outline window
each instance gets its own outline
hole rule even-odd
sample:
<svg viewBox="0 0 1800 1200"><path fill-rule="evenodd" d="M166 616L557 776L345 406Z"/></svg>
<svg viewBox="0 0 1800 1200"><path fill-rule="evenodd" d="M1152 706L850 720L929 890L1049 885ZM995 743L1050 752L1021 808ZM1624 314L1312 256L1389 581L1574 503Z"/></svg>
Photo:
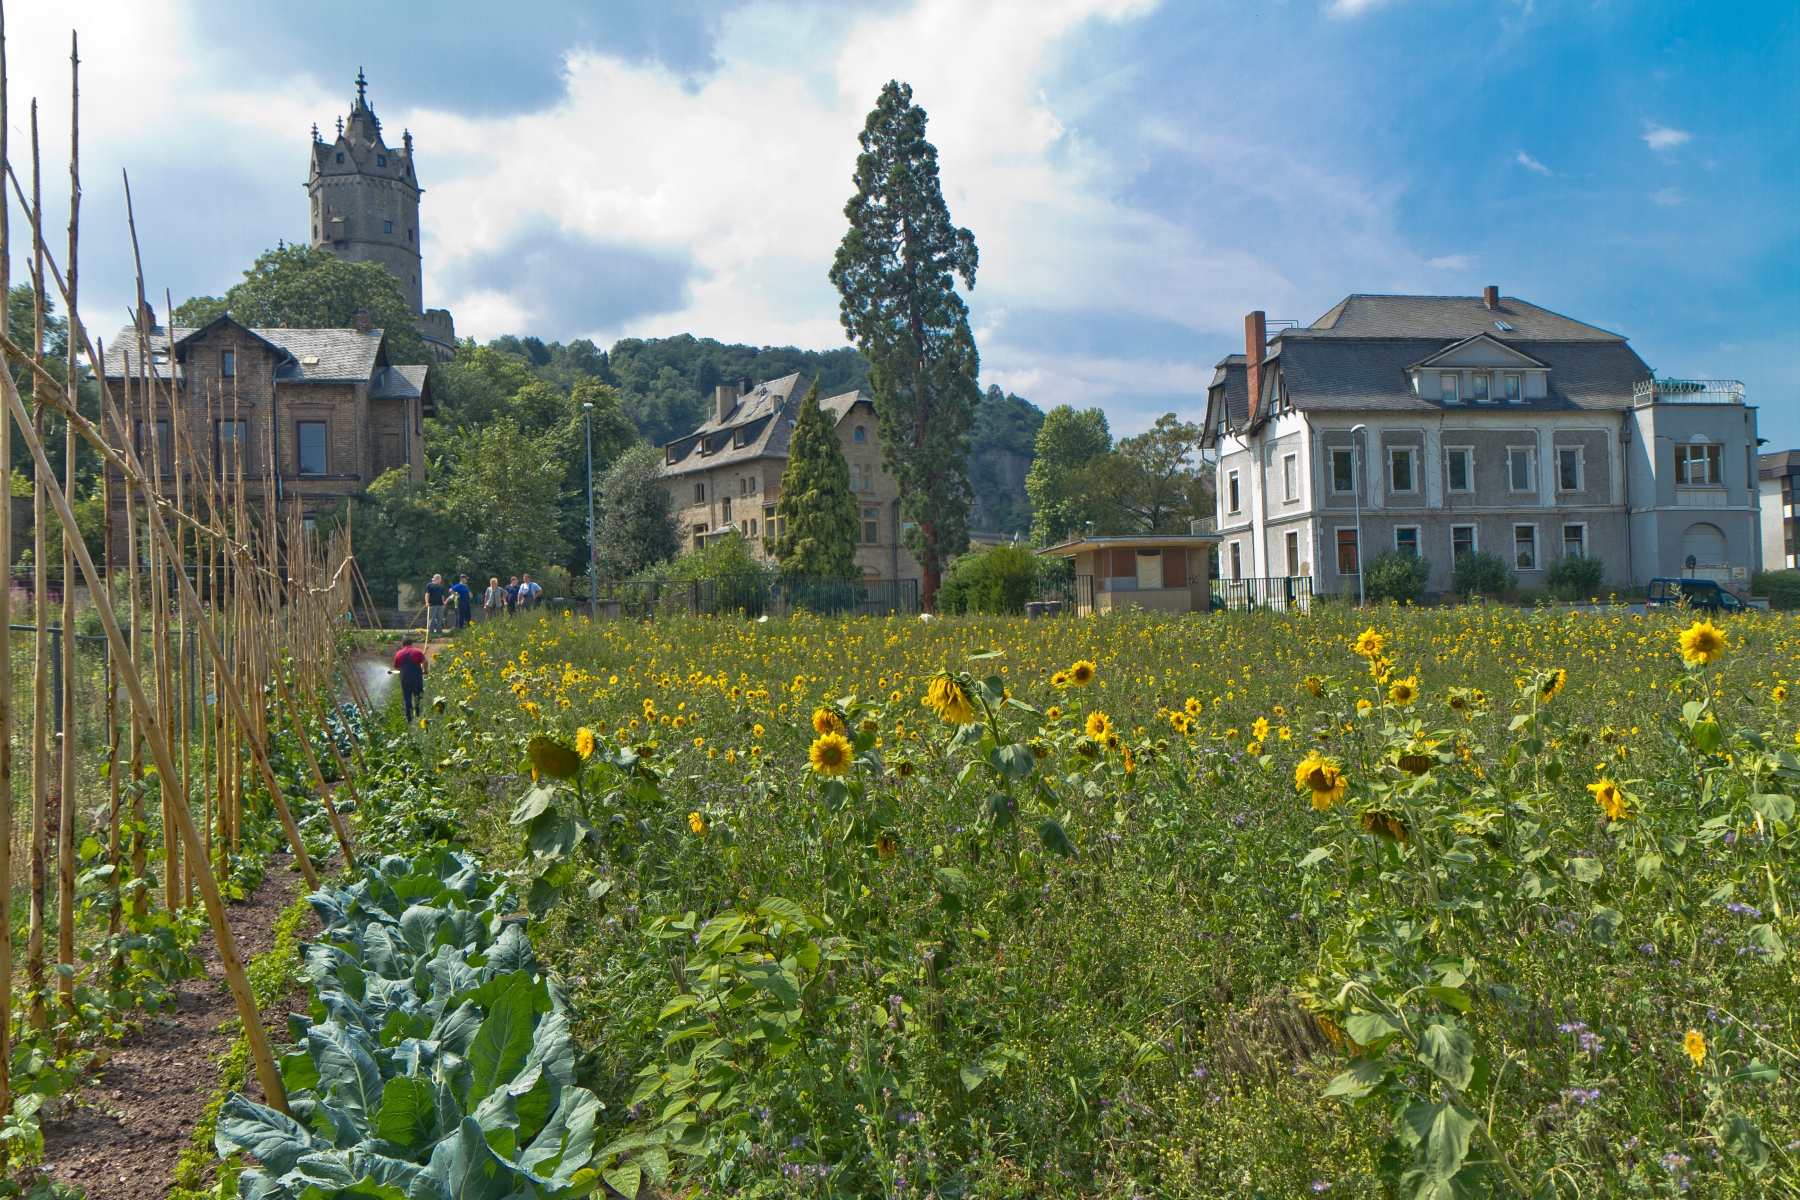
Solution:
<svg viewBox="0 0 1800 1200"><path fill-rule="evenodd" d="M1508 448L1508 468L1509 490L1516 492L1533 492L1532 465L1533 451L1528 448Z"/></svg>
<svg viewBox="0 0 1800 1200"><path fill-rule="evenodd" d="M1557 450L1558 489L1562 491L1577 492L1582 490L1581 472L1582 458L1580 448L1564 447Z"/></svg>
<svg viewBox="0 0 1800 1200"><path fill-rule="evenodd" d="M1446 373L1440 376L1440 383L1442 398L1445 403L1456 403L1459 399L1459 375Z"/></svg>
<svg viewBox="0 0 1800 1200"><path fill-rule="evenodd" d="M392 231L392 225L391 221L383 221L383 232L390 235Z"/></svg>
<svg viewBox="0 0 1800 1200"><path fill-rule="evenodd" d="M303 534L308 537L313 537L317 535L317 522L315 517L303 517L301 524Z"/></svg>
<svg viewBox="0 0 1800 1200"><path fill-rule="evenodd" d="M873 545L879 542L879 510L873 506L861 508L861 542L866 545Z"/></svg>
<svg viewBox="0 0 1800 1200"><path fill-rule="evenodd" d="M1300 576L1299 541L1299 535L1297 531L1290 531L1285 534L1285 545L1287 565L1287 574L1291 577Z"/></svg>
<svg viewBox="0 0 1800 1200"><path fill-rule="evenodd" d="M1503 396L1506 401L1517 403L1521 398L1522 376L1514 372L1503 375Z"/></svg>
<svg viewBox="0 0 1800 1200"><path fill-rule="evenodd" d="M748 492L753 494L758 491L757 477L751 475L748 479Z"/></svg>
<svg viewBox="0 0 1800 1200"><path fill-rule="evenodd" d="M1675 446L1675 483L1696 486L1718 485L1722 482L1721 447L1716 444Z"/></svg>
<svg viewBox="0 0 1800 1200"><path fill-rule="evenodd" d="M1238 472L1232 470L1228 477L1228 511L1233 514L1240 512L1240 489Z"/></svg>
<svg viewBox="0 0 1800 1200"><path fill-rule="evenodd" d="M1562 526L1563 553L1565 557L1582 557L1586 556L1585 537L1585 524L1566 524Z"/></svg>
<svg viewBox="0 0 1800 1200"><path fill-rule="evenodd" d="M1465 448L1449 449L1447 463L1448 490L1455 492L1467 492L1472 490L1471 451Z"/></svg>
<svg viewBox="0 0 1800 1200"><path fill-rule="evenodd" d="M387 165L385 155L377 155L377 165L384 167Z"/></svg>
<svg viewBox="0 0 1800 1200"><path fill-rule="evenodd" d="M236 472L247 467L247 425L246 421L216 420L215 425L215 459L222 475Z"/></svg>
<svg viewBox="0 0 1800 1200"><path fill-rule="evenodd" d="M1414 461L1412 448L1390 448L1390 487L1393 492L1415 492Z"/></svg>
<svg viewBox="0 0 1800 1200"><path fill-rule="evenodd" d="M1298 500L1297 461L1297 455L1289 454L1283 457L1284 499L1290 502Z"/></svg>
<svg viewBox="0 0 1800 1200"><path fill-rule="evenodd" d="M723 523L730 523L732 519L732 498L728 495L721 499L721 518Z"/></svg>
<svg viewBox="0 0 1800 1200"><path fill-rule="evenodd" d="M853 491L862 492L870 492L874 491L872 467L861 464L851 466L851 484Z"/></svg>
<svg viewBox="0 0 1800 1200"><path fill-rule="evenodd" d="M751 518L748 523L748 536L753 537L758 536L759 523L757 518Z"/></svg>
<svg viewBox="0 0 1800 1200"><path fill-rule="evenodd" d="M864 427L859 426L854 428L853 435L853 441L857 443L862 443L866 440Z"/></svg>
<svg viewBox="0 0 1800 1200"><path fill-rule="evenodd" d="M220 353L220 362L221 376L225 378L235 378L235 349L223 349Z"/></svg>
<svg viewBox="0 0 1800 1200"><path fill-rule="evenodd" d="M153 431L155 450L161 474L168 475L173 473L173 448L169 422L165 420L157 420ZM137 437L136 451L141 461L147 462L153 448L148 441L144 422L140 420L136 423Z"/></svg>
<svg viewBox="0 0 1800 1200"><path fill-rule="evenodd" d="M1452 547L1452 562L1457 560L1465 554L1477 552L1476 525L1457 525L1451 527Z"/></svg>
<svg viewBox="0 0 1800 1200"><path fill-rule="evenodd" d="M1490 399L1490 376L1485 373L1475 373L1472 377L1472 400L1479 403L1487 403Z"/></svg>
<svg viewBox="0 0 1800 1200"><path fill-rule="evenodd" d="M777 518L775 505L764 505L762 510L763 516L764 531L767 536L778 537L785 535L785 517Z"/></svg>
<svg viewBox="0 0 1800 1200"><path fill-rule="evenodd" d="M409 245L413 240L414 233L413 229L409 228L407 234Z"/></svg>
<svg viewBox="0 0 1800 1200"><path fill-rule="evenodd" d="M1229 553L1231 573L1231 579L1242 579L1241 543L1235 541L1229 544Z"/></svg>
<svg viewBox="0 0 1800 1200"><path fill-rule="evenodd" d="M696 524L692 526L693 547L697 550L703 547L705 535L709 527L704 524Z"/></svg>
<svg viewBox="0 0 1800 1200"><path fill-rule="evenodd" d="M344 163L345 159L344 153L340 152L336 154L336 162L340 164Z"/></svg>
<svg viewBox="0 0 1800 1200"><path fill-rule="evenodd" d="M1400 527L1395 529L1395 549L1400 554L1417 557L1419 552L1419 529L1415 527Z"/></svg>
<svg viewBox="0 0 1800 1200"><path fill-rule="evenodd" d="M1355 529L1338 529L1337 534L1337 571L1340 576L1356 575L1358 568L1357 535Z"/></svg>
<svg viewBox="0 0 1800 1200"><path fill-rule="evenodd" d="M327 475L327 423L323 421L301 421L296 423L296 448L299 475Z"/></svg>
<svg viewBox="0 0 1800 1200"><path fill-rule="evenodd" d="M1537 570L1536 527L1532 525L1514 525L1515 565L1518 570Z"/></svg>
<svg viewBox="0 0 1800 1200"><path fill-rule="evenodd" d="M1333 449L1332 454L1332 473L1333 491L1339 493L1349 493L1355 490L1354 449Z"/></svg>
<svg viewBox="0 0 1800 1200"><path fill-rule="evenodd" d="M694 486L694 503L702 503L705 501L705 487L704 483L696 483Z"/></svg>

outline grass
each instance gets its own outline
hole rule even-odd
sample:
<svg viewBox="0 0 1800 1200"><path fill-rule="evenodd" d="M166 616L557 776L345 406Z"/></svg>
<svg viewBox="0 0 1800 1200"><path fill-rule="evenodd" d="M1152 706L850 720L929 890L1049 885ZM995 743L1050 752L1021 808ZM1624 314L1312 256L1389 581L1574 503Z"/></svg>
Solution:
<svg viewBox="0 0 1800 1200"><path fill-rule="evenodd" d="M584 1077L607 1104L610 1127L684 1139L686 1178L708 1195L1179 1196L1382 1196L1419 1189L1430 1149L1396 1114L1440 1106L1477 1131L1455 1184L1470 1194L1512 1195L1508 1172L1540 1195L1796 1195L1800 1016L1792 944L1792 812L1770 801L1800 779L1788 686L1800 678L1800 622L1777 614L1732 619L1722 660L1689 670L1676 648L1680 618L1469 607L1365 613L1322 604L1316 614L1074 620L678 620L614 625L556 618L475 627L436 661L418 749L490 863L537 881L535 937L571 987ZM532 787L528 740L543 733L573 745L582 728L603 743L527 843L508 815ZM1029 707L999 706L986 743L919 706L932 675L969 668ZM821 704L845 719L860 756L841 779L808 769ZM1314 750L1343 768L1348 792L1321 812L1295 784L1295 765ZM1391 683L1415 678L1417 702L1393 704L1350 645L1365 626L1383 633ZM1359 1060L1380 1080L1358 1100L1324 1090ZM1608 820L1588 787L1606 779L1629 796L1624 819ZM708 919L744 914L743 943L715 944ZM1098 664L1088 688L1051 682L1077 659ZM756 985L766 949L795 989ZM998 749L1013 740L1040 753L1002 772ZM1116 743L1084 733L1094 713L1109 719ZM1707 1046L1700 1065L1682 1051L1691 1029Z"/></svg>

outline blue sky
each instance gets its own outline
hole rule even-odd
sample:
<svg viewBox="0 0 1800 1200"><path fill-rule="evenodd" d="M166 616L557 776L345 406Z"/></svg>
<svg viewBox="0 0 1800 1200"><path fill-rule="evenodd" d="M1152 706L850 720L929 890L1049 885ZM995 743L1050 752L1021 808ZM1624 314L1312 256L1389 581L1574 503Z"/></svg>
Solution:
<svg viewBox="0 0 1800 1200"><path fill-rule="evenodd" d="M1103 405L1120 433L1140 430L1164 410L1195 417L1212 362L1241 346L1245 311L1310 322L1349 291L1476 294L1484 284L1620 332L1663 375L1743 379L1773 445L1799 446L1800 218L1800 9L1791 4L1317 1L1241 5L1052 0L1001 6L946 0L850 5L672 0L653 4L243 4L219 0L79 1L65 9L8 14L15 148L28 130L19 100L43 95L48 192L61 193L68 25L84 35L84 316L103 333L118 327L131 295L118 172L130 170L152 288L220 293L263 247L304 235L307 128L331 129L362 66L386 130L414 132L423 184L427 302L451 306L463 333L612 338L680 333L825 348L843 343L827 273L863 115L886 78L906 78L929 113L953 216L976 233L982 264L971 302L984 376L1041 404Z"/></svg>

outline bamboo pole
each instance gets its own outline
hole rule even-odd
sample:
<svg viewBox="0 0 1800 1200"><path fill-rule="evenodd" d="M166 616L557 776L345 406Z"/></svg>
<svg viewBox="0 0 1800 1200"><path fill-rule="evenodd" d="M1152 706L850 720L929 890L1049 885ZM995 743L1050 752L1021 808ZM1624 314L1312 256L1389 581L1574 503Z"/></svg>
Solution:
<svg viewBox="0 0 1800 1200"><path fill-rule="evenodd" d="M61 612L62 708L60 815L58 838L58 931L59 993L67 1021L74 1019L75 949L76 793L75 608L72 542L81 539L79 528L65 529L62 544L63 603ZM71 32L71 121L69 253L66 278L70 309L75 308L78 291L78 236L81 193L79 171L79 73L78 40ZM64 495L75 493L78 443L73 425L65 421ZM72 408L78 407L80 373L77 348L71 338L67 346L68 404Z"/></svg>
<svg viewBox="0 0 1800 1200"><path fill-rule="evenodd" d="M13 678L11 649L13 534L10 476L12 459L11 416L0 414L0 468L8 477L0 490L0 546L5 557L5 579L0 591L0 631L4 631L5 642L0 651L0 1064L10 1064L13 970L12 899L12 853L14 814L12 778L12 718ZM8 161L9 114L5 46L4 6L0 3L0 162ZM10 297L10 238L9 205L0 202L0 296ZM0 1118L11 1112L10 1071L0 1066ZM6 1147L0 1144L0 1166L5 1164Z"/></svg>
<svg viewBox="0 0 1800 1200"><path fill-rule="evenodd" d="M50 717L47 692L48 656L47 609L45 490L47 467L35 469L33 491L34 541L33 795L30 820L30 879L27 952L27 975L30 994L28 1018L33 1029L46 1030L44 944L46 849ZM33 231L34 338L31 358L35 368L42 368L45 315L44 248L41 233L41 191L39 171L37 107L34 99L30 111L33 170L33 194L30 209ZM46 380L33 372L34 413L30 417L34 439L42 439Z"/></svg>

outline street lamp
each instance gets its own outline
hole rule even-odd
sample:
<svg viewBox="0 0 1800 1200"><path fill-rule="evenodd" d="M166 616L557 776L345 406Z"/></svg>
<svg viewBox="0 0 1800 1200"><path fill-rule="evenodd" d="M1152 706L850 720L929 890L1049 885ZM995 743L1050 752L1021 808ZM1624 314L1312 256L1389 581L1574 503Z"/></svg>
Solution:
<svg viewBox="0 0 1800 1200"><path fill-rule="evenodd" d="M597 619L596 597L597 593L597 548L595 542L594 498L592 468L591 417L594 406L593 402L583 402L587 466L587 514L589 553L590 619Z"/></svg>
<svg viewBox="0 0 1800 1200"><path fill-rule="evenodd" d="M1360 457L1355 439L1358 432L1363 433L1366 442L1366 425L1359 423L1351 428L1352 442L1352 475L1355 497L1355 527L1358 586L1358 608L1364 607L1366 602L1364 588L1364 554L1361 540L1360 509L1361 482L1359 465Z"/></svg>

